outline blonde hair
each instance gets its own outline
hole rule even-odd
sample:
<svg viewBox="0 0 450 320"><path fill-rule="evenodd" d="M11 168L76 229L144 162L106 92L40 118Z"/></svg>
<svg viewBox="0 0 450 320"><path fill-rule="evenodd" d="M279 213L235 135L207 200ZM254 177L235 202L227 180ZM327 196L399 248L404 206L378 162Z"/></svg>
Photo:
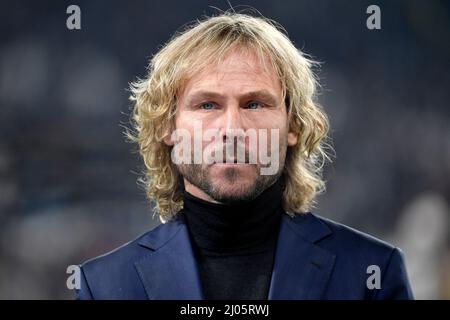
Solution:
<svg viewBox="0 0 450 320"><path fill-rule="evenodd" d="M322 171L325 160L331 160L326 151L329 126L329 120L323 110L314 100L318 83L312 70L316 63L296 48L285 34L284 29L275 22L263 17L256 17L240 13L227 12L198 21L179 32L153 56L148 67L148 76L131 84L131 99L134 104L132 115L133 130L126 131L128 138L137 143L145 165L145 177L139 180L144 184L147 196L155 205L155 211L163 222L172 219L183 206L182 198L183 182L182 177L171 160L170 152L171 148L164 143L163 138L172 130L178 92L188 77L208 64L220 61L231 48L253 49L262 62L266 56L279 76L288 113L289 125L290 129L298 134L298 142L296 146L288 148L284 170L286 186L283 195L283 207L288 214L293 215L307 211L316 204L316 195L325 191L325 183L322 179Z"/></svg>

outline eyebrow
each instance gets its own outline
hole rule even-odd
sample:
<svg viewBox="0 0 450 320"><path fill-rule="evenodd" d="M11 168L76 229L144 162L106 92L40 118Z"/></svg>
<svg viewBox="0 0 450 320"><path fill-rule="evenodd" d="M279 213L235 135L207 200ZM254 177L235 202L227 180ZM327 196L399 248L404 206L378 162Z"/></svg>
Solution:
<svg viewBox="0 0 450 320"><path fill-rule="evenodd" d="M269 105L273 106L277 106L279 103L277 98L271 93L265 89L260 90L252 91L243 94L239 96L239 100L250 100L252 99L261 100ZM193 93L188 96L187 101L187 105L190 106L199 101L205 99L222 99L225 97L221 94L216 92L200 90Z"/></svg>

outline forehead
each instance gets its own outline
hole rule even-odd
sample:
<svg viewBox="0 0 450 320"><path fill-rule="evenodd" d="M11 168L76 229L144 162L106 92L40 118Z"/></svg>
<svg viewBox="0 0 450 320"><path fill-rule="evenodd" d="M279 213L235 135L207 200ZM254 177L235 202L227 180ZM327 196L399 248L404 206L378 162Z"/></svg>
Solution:
<svg viewBox="0 0 450 320"><path fill-rule="evenodd" d="M191 73L190 77L185 80L183 86L179 92L182 97L188 95L192 92L204 89L222 91L222 93L229 93L264 89L270 91L273 95L281 96L281 83L278 75L267 56L263 55L259 56L254 50L240 50L234 49L229 52L220 59L214 60L206 64L199 69Z"/></svg>

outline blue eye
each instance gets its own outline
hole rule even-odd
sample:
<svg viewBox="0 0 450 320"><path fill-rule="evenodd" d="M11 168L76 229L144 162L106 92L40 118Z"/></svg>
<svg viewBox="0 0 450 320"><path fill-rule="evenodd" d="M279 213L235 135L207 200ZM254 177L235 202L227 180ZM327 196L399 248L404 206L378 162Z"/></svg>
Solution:
<svg viewBox="0 0 450 320"><path fill-rule="evenodd" d="M214 108L214 104L212 103L202 103L200 106L201 109L206 110L210 110Z"/></svg>
<svg viewBox="0 0 450 320"><path fill-rule="evenodd" d="M257 102L253 101L255 102L250 102L247 106L248 109L258 109L256 108L260 107L260 103L258 102Z"/></svg>

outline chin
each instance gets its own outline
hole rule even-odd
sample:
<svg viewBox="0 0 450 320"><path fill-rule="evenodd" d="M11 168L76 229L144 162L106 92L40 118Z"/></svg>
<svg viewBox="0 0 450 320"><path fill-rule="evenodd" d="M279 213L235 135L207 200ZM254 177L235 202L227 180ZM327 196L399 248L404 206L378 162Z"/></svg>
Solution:
<svg viewBox="0 0 450 320"><path fill-rule="evenodd" d="M210 176L212 179L212 181L216 181L222 185L234 185L253 184L256 179L258 174L256 165L242 164L214 164L210 170Z"/></svg>
<svg viewBox="0 0 450 320"><path fill-rule="evenodd" d="M213 178L213 187L217 194L223 199L223 198L227 199L240 198L252 192L256 181L256 177L246 175L242 175L238 173L232 178L228 177L227 174L221 175L217 178Z"/></svg>

